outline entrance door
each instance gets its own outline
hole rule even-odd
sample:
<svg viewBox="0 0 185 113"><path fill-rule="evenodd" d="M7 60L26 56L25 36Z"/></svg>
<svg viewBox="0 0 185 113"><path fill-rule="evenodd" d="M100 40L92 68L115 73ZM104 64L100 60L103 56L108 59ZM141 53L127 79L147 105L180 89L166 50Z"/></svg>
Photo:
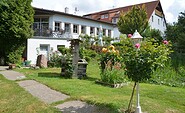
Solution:
<svg viewBox="0 0 185 113"><path fill-rule="evenodd" d="M40 47L40 54L44 55L49 61L49 51L50 45L45 44L41 44Z"/></svg>

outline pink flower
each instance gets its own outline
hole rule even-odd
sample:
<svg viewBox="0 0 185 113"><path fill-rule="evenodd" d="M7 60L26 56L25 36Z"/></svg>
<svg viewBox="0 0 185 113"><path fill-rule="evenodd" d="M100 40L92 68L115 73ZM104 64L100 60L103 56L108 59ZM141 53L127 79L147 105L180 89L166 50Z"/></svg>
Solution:
<svg viewBox="0 0 185 113"><path fill-rule="evenodd" d="M165 40L162 42L167 45L169 43L167 42L169 41Z"/></svg>
<svg viewBox="0 0 185 113"><path fill-rule="evenodd" d="M131 38L132 36L132 34L128 34L128 38Z"/></svg>
<svg viewBox="0 0 185 113"><path fill-rule="evenodd" d="M138 50L140 48L140 44L138 42L136 45L135 43L135 46Z"/></svg>

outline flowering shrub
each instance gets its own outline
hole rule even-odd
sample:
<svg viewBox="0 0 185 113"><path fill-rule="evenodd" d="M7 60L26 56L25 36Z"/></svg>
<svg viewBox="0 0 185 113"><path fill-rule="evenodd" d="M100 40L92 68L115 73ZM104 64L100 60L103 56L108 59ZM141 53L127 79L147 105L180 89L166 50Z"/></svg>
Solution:
<svg viewBox="0 0 185 113"><path fill-rule="evenodd" d="M114 62L120 62L121 58L119 54L119 51L115 49L116 48L112 45L107 48L102 48L102 53L100 59L100 68L102 72L103 72L105 68L107 63L109 62L107 61L111 61L111 62L110 66L112 70L112 66L116 63Z"/></svg>
<svg viewBox="0 0 185 113"><path fill-rule="evenodd" d="M165 63L168 59L170 57L168 57L171 52L170 50L170 46L166 40L164 44L164 42L159 44L153 39L148 39L148 40L141 42L141 44L138 43L131 47L131 46L126 50L130 50L122 54L122 58L124 59L124 63L126 68L126 73L130 79L131 79L136 82L151 78L151 74L160 66L163 67Z"/></svg>
<svg viewBox="0 0 185 113"><path fill-rule="evenodd" d="M116 48L112 45L107 48L102 48L102 52L100 60L100 66L101 72L100 77L101 75L101 81L104 82L108 83L113 84L121 83L126 81L126 77L124 73L124 69L123 71L121 63L121 58L119 54L119 51L115 49Z"/></svg>
<svg viewBox="0 0 185 113"><path fill-rule="evenodd" d="M61 58L62 54L58 51L53 51L55 52L51 52L50 55L50 61L49 59L48 66L51 67L61 67Z"/></svg>

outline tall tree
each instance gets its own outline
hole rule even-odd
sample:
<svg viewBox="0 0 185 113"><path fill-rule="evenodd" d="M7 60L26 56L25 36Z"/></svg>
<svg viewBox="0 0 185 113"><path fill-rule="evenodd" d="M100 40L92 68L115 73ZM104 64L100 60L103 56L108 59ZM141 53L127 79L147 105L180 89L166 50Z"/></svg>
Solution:
<svg viewBox="0 0 185 113"><path fill-rule="evenodd" d="M174 50L180 50L180 51L185 49L185 35L184 30L185 32L185 26L184 28L185 24L185 11L183 12L181 12L178 17L178 22L176 23L171 24L173 25L168 24L167 27L167 29L165 33L168 40L171 40L174 48L176 49Z"/></svg>
<svg viewBox="0 0 185 113"><path fill-rule="evenodd" d="M129 11L126 13L124 13L122 12L119 19L118 23L117 23L119 31L124 34L127 34L134 33L136 29L139 33L143 33L145 29L146 29L148 25L147 15L144 4L142 7L137 6L133 6L130 11Z"/></svg>
<svg viewBox="0 0 185 113"><path fill-rule="evenodd" d="M32 30L31 26L33 22L34 11L31 5L32 0L1 0L0 5L0 56L4 56L5 58L9 57L9 54L13 55L12 54L21 48L22 49L26 44L26 40L32 36ZM18 60L21 58L17 58ZM14 55L13 56L14 58Z"/></svg>

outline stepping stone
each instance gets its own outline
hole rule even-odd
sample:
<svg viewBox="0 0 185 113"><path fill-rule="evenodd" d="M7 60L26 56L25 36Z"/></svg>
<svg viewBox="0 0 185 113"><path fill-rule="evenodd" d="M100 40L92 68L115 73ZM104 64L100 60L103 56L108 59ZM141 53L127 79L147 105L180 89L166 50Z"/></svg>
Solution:
<svg viewBox="0 0 185 113"><path fill-rule="evenodd" d="M0 66L0 71L4 71L8 69L8 66Z"/></svg>
<svg viewBox="0 0 185 113"><path fill-rule="evenodd" d="M66 102L62 104L55 106L57 108L63 113L109 113L110 111L106 108L103 107L103 108L98 107L94 105L90 105L84 102L80 101L70 101Z"/></svg>
<svg viewBox="0 0 185 113"><path fill-rule="evenodd" d="M20 80L26 78L23 74L15 71L9 70L5 70L7 71L0 71L0 75L1 74L6 78L9 80Z"/></svg>
<svg viewBox="0 0 185 113"><path fill-rule="evenodd" d="M51 89L45 85L42 84L33 80L26 80L24 81L19 81L18 84L34 96L38 98L46 103L50 104L51 103L64 100L70 97L57 91Z"/></svg>

